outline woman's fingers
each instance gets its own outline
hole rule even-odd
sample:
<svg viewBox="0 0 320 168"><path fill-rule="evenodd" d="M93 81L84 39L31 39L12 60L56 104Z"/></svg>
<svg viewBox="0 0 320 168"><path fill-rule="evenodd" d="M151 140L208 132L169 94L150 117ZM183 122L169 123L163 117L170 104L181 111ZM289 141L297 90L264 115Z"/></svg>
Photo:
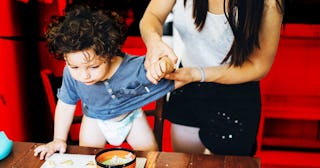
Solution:
<svg viewBox="0 0 320 168"><path fill-rule="evenodd" d="M173 72L174 68L174 66L169 59L170 58L164 57L162 57L166 59L163 59L159 60L156 62L150 65L148 69L147 70L147 77L151 82L155 84L159 81L168 73L169 73Z"/></svg>
<svg viewBox="0 0 320 168"><path fill-rule="evenodd" d="M150 65L149 69L147 71L147 76L150 81L155 84L159 83L157 82L161 79L162 71L161 73L161 68L159 67L157 63L152 63L154 64Z"/></svg>

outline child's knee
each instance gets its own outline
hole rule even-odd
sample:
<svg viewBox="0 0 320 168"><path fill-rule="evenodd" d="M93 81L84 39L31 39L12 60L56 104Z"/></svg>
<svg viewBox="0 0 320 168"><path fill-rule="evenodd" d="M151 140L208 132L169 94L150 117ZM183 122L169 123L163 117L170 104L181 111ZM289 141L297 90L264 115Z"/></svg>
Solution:
<svg viewBox="0 0 320 168"><path fill-rule="evenodd" d="M135 150L144 151L158 151L158 147L157 143L151 143L149 144L138 145L132 148Z"/></svg>

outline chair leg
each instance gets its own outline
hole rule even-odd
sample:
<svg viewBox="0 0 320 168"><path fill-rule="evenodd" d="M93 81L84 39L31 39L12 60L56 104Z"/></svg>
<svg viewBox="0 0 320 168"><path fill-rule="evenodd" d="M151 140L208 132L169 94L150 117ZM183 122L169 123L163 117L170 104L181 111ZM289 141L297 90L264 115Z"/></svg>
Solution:
<svg viewBox="0 0 320 168"><path fill-rule="evenodd" d="M156 139L156 140L158 144L159 151L162 151L162 146L163 130L164 121L163 114L163 109L164 97L159 99L158 99L156 103L155 115L154 120L154 132Z"/></svg>
<svg viewBox="0 0 320 168"><path fill-rule="evenodd" d="M157 119L155 116L155 120L154 131L155 137L157 142L159 151L162 151L162 146L163 130L163 125L164 121L160 119Z"/></svg>

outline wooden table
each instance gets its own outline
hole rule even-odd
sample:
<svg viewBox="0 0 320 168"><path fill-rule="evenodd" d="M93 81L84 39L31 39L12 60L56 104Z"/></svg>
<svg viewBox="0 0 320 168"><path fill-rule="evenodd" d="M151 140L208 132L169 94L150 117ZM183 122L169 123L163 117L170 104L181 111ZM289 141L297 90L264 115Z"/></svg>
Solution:
<svg viewBox="0 0 320 168"><path fill-rule="evenodd" d="M181 153L167 152L148 152L136 151L138 157L146 157L147 159L146 168L163 168L161 167L170 168L192 168L196 167L203 168L260 168L260 160L261 159L257 158L238 156L208 155L201 155ZM41 145L41 143L25 142L14 142L12 153L6 158L0 161L0 168L38 168L45 162L36 157L35 158L33 150L36 146ZM68 145L67 153L77 154L81 154L94 155L103 149L99 148L94 148L74 146Z"/></svg>

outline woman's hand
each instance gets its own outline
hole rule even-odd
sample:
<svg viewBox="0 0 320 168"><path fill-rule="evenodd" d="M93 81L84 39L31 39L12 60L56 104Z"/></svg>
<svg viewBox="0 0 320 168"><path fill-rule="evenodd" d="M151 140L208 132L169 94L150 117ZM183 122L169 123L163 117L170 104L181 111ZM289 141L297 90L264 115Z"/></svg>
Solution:
<svg viewBox="0 0 320 168"><path fill-rule="evenodd" d="M46 160L53 154L58 151L60 153L65 153L66 151L67 144L66 143L64 140L56 139L54 139L54 140L46 144L38 146L38 147L34 149L34 156L40 156L40 160L46 159L44 160Z"/></svg>
<svg viewBox="0 0 320 168"><path fill-rule="evenodd" d="M147 71L146 75L149 81L150 81L155 84L157 84L166 74L171 73L174 71L174 65L172 61L169 57L165 56L161 57L159 57L159 59L154 61L154 62L150 64L148 68L146 69Z"/></svg>
<svg viewBox="0 0 320 168"><path fill-rule="evenodd" d="M166 74L164 78L175 81L175 89L179 88L189 83L194 82L199 82L201 79L201 73L199 70L199 68L191 67L186 67L177 69L172 73Z"/></svg>
<svg viewBox="0 0 320 168"><path fill-rule="evenodd" d="M178 58L177 57L171 48L166 44L163 41L159 40L159 41L151 43L148 47L148 50L146 55L146 59L144 65L147 71L147 77L149 81L155 84L164 76L161 77L161 69L159 65L159 60L164 57L165 57L169 58L171 63L174 64L176 63Z"/></svg>

